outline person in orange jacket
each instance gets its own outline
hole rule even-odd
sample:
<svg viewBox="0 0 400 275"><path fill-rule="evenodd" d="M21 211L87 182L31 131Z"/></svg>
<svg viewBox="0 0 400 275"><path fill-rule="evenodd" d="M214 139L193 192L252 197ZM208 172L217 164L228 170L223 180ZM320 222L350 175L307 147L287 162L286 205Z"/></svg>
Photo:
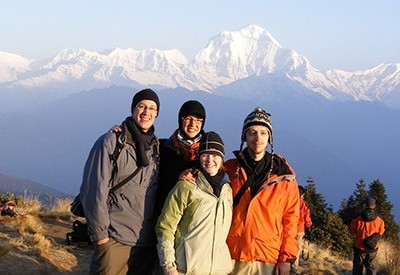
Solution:
<svg viewBox="0 0 400 275"><path fill-rule="evenodd" d="M311 230L312 222L310 214L310 210L307 205L305 201L304 202L305 188L299 184L298 188L300 196L300 214L298 222L297 231L297 240L299 244L299 252L296 260L292 266L292 273L296 274L297 272L299 261L300 256L300 252L303 248L304 244L303 239L307 233L307 235L311 234Z"/></svg>
<svg viewBox="0 0 400 275"><path fill-rule="evenodd" d="M243 274L284 275L289 274L291 265L296 259L298 252L298 244L296 239L300 205L300 198L294 171L284 158L278 154L274 154L272 138L272 127L269 114L258 106L245 119L243 124L240 150L234 152L236 158L228 160L225 164L226 171L230 179L234 197L232 222L227 242L234 264L233 274L239 275ZM267 152L267 145L271 145L271 153ZM248 146L243 149L244 141Z"/></svg>
<svg viewBox="0 0 400 275"><path fill-rule="evenodd" d="M377 274L376 257L379 245L379 241L385 231L385 224L382 218L379 217L375 210L376 206L375 198L369 197L364 201L362 213L352 220L350 226L350 231L354 236L354 244L353 251L354 249L353 265L353 275L362 275L364 266L365 266L367 275L373 274Z"/></svg>

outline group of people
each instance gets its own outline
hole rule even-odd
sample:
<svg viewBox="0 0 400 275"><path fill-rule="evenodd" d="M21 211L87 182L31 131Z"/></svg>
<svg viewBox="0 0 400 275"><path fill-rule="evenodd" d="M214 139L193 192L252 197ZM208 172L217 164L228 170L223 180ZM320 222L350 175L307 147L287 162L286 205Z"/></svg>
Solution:
<svg viewBox="0 0 400 275"><path fill-rule="evenodd" d="M226 161L224 143L218 132L204 132L206 113L204 106L196 100L187 101L181 107L178 114L178 127L168 139L158 139L155 134L154 123L160 111L160 100L152 89L144 89L134 95L131 106L131 114L117 127L103 135L96 141L90 152L84 168L83 181L80 190L80 196L88 225L88 231L95 245L90 267L90 274L278 274L290 274L291 267L295 266L299 250L298 235L312 224L308 218L299 227L302 201L293 169L282 156L274 153L272 129L270 114L257 106L243 121L240 149L234 152L234 158ZM116 161L109 158L118 144L124 145ZM110 194L109 189L130 176L128 182Z"/></svg>

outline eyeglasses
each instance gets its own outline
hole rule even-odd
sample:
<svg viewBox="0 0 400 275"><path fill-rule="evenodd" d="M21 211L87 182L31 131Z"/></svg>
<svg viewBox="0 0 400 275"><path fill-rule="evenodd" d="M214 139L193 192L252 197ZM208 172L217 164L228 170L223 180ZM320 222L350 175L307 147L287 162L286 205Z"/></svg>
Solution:
<svg viewBox="0 0 400 275"><path fill-rule="evenodd" d="M204 120L203 118L197 118L192 116L188 116L183 119L184 122L189 123L191 122L195 124L202 124Z"/></svg>
<svg viewBox="0 0 400 275"><path fill-rule="evenodd" d="M157 108L153 106L147 106L143 104L140 104L136 106L137 109L142 112L142 111L147 110L152 113L157 113Z"/></svg>

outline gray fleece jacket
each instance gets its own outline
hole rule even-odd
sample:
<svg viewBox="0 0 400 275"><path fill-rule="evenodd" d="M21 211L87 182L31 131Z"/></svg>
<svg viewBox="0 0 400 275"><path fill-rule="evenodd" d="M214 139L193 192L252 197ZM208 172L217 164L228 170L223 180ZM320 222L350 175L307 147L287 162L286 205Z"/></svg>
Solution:
<svg viewBox="0 0 400 275"><path fill-rule="evenodd" d="M157 217L154 212L157 188L159 159L158 142L155 137L150 149L146 153L150 162L148 166L142 168L136 176L112 194L108 195L109 189L129 176L137 167L137 158L132 139L129 132L125 130L119 137L119 142L125 144L117 160L118 172L114 181L110 183L112 168L112 164L109 155L113 153L117 140L116 133L108 133L100 137L95 143L91 150L84 168L83 181L80 190L80 196L88 224L89 234L94 241L108 237L112 237L118 242L129 245L146 246L154 245L156 241L154 230Z"/></svg>

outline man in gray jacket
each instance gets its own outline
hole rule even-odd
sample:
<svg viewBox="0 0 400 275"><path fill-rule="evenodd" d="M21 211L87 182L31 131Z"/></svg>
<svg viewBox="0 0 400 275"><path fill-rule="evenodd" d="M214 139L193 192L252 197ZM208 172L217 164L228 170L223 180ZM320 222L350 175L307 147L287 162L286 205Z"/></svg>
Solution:
<svg viewBox="0 0 400 275"><path fill-rule="evenodd" d="M102 135L95 143L91 150L84 169L83 180L80 190L80 196L87 221L89 234L95 244L95 248L90 267L90 274L151 274L157 260L156 243L154 228L157 217L154 213L156 198L158 175L159 154L157 138L154 134L154 122L158 114L160 105L157 94L150 89L144 89L135 94L132 101L131 110L132 115L126 118L121 126L122 134L118 136L112 132ZM113 163L111 157L118 143L123 144L122 149L116 161L117 173L113 176ZM138 173L125 184L113 192L109 193L110 188L132 175L137 169Z"/></svg>

